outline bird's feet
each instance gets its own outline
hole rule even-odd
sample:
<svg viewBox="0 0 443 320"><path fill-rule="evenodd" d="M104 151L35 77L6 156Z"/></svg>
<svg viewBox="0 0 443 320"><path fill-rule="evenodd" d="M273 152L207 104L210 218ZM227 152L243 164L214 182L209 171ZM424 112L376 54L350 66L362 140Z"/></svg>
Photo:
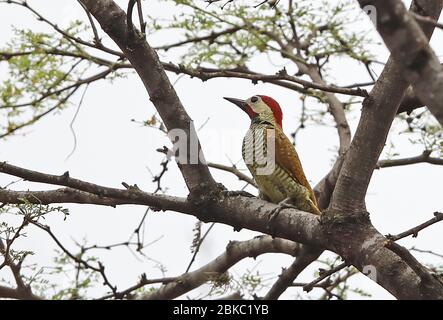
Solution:
<svg viewBox="0 0 443 320"><path fill-rule="evenodd" d="M251 198L256 197L255 196L248 192L242 190L238 191L233 191L223 190L222 192L225 196L230 197L240 196L249 197Z"/></svg>
<svg viewBox="0 0 443 320"><path fill-rule="evenodd" d="M274 238L275 236L275 227L274 223L280 212L284 209L290 208L294 209L298 208L288 202L292 201L289 197L278 203L278 206L270 212L268 220L269 220L268 229L270 235Z"/></svg>

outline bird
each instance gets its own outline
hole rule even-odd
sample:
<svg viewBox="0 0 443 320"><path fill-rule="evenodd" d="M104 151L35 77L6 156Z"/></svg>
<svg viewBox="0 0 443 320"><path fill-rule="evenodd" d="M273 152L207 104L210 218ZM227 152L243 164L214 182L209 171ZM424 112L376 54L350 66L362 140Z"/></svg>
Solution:
<svg viewBox="0 0 443 320"><path fill-rule="evenodd" d="M280 205L271 215L272 221L282 209L290 207L317 215L321 214L315 195L306 177L300 160L295 148L283 131L282 124L283 114L279 103L271 97L264 95L254 95L246 100L224 97L224 99L236 105L248 115L251 120L251 124L242 144L242 156L257 185L259 192L259 198Z"/></svg>

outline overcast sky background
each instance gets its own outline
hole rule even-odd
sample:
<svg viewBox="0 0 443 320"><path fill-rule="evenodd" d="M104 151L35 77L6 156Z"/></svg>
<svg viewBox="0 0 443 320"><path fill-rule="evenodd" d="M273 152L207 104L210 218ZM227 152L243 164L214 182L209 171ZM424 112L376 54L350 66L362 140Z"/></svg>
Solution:
<svg viewBox="0 0 443 320"><path fill-rule="evenodd" d="M74 126L77 138L77 147L74 154L67 160L74 143L70 127L81 93L75 96L73 105L64 111L49 116L15 136L0 141L0 161L47 173L60 174L69 170L72 177L111 187L121 187L121 181L137 185L148 192L155 189L149 169L155 174L161 171L159 164L163 157L154 150L169 143L164 134L154 129L143 127L130 120L144 121L156 112L139 78L132 73L125 79L93 84L88 90ZM262 84L254 85L245 80L227 79L215 79L203 83L199 80L181 77L174 87L197 127L205 124L199 133L207 161L228 164L232 161L244 168L241 158L241 141L249 124L247 117L222 99L223 96L245 98L258 93L272 96L280 102L284 113L283 127L288 135L299 123L301 104L296 93L270 85ZM367 206L374 224L382 233L396 234L429 219L434 211L443 211L441 188L443 168L424 164L405 167L379 170L374 172L367 197ZM155 260L167 267L167 276L175 276L183 273L191 257L192 229L197 219L182 214L167 212L150 214L146 221L145 242L161 239L145 249L145 254L154 260L138 259L124 247L110 252L97 252L105 265L110 280L121 289L134 285L142 272L150 278L162 277ZM134 206L112 208L81 205L65 205L72 212L65 222L60 214L47 217L46 222L67 247L75 251L74 239L81 242L84 238L91 244L108 244L126 241L143 215L145 208ZM334 127L310 125L297 136L297 149L309 180L313 186L328 172L334 158L338 139ZM258 234L250 231L233 232L231 227L218 224L204 243L193 268L201 266L222 253L229 240L246 240ZM12 37L11 26L47 32L48 28L21 7L0 4L0 48ZM254 259L246 259L231 269L232 274L240 275L246 270L258 270L271 285L283 267L289 266L293 258L280 254L270 254ZM30 0L28 2L47 17L64 27L73 19L84 19L84 13L75 0L50 1ZM46 234L30 227L26 237L17 242L17 247L36 252L26 261L50 266L56 247ZM342 59L335 62L331 73L337 84L348 84L367 81L367 75L362 66ZM440 224L427 229L415 239L409 238L399 242L406 247L414 246L443 253ZM187 196L187 191L176 165L171 164L162 182L170 195ZM409 144L407 136L398 134L404 124L395 120L393 133L390 137L403 157L419 155L423 150ZM351 286L362 288L373 294L373 298L392 299L391 294L359 274L350 280ZM254 59L250 64L265 72L272 73L277 70L268 60L278 65L281 60L273 56ZM153 16L164 15L174 10L157 1L150 1L145 3L145 12ZM215 178L234 191L245 185L225 172L213 171ZM175 32L147 38L154 45L175 42L179 38ZM43 190L49 186L21 182L13 185L12 189L27 189ZM442 31L438 30L431 41L438 55L442 54ZM311 281L318 264L302 273L298 281ZM289 289L283 297L291 300L299 292L303 298L308 296L299 289ZM165 61L179 62L178 54L172 51L161 57ZM358 106L349 118L354 134L358 119ZM375 48L379 60L386 61L387 53L383 47ZM366 30L374 29L367 19L363 19L357 27ZM17 179L5 175L0 175L0 186ZM6 62L0 64L0 82L6 78ZM420 260L432 263L439 262L431 256L417 255ZM106 288L99 286L91 293L101 296ZM2 215L0 220L15 221L13 217ZM193 292L194 298L208 287ZM117 1L123 8L128 1ZM177 75L170 75L173 82L177 79ZM350 298L361 298L353 293ZM67 281L62 276L57 281ZM8 276L3 270L0 276ZM322 290L312 292L321 295Z"/></svg>

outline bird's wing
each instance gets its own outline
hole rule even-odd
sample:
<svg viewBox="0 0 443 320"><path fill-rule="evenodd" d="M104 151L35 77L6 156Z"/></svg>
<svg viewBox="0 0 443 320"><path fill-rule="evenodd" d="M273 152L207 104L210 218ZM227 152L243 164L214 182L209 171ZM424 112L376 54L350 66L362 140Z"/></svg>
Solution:
<svg viewBox="0 0 443 320"><path fill-rule="evenodd" d="M276 164L280 166L290 174L299 184L304 186L309 191L311 200L317 207L317 203L315 195L310 185L305 176L300 160L296 151L293 145L284 133L280 127L276 126L275 131L275 158Z"/></svg>

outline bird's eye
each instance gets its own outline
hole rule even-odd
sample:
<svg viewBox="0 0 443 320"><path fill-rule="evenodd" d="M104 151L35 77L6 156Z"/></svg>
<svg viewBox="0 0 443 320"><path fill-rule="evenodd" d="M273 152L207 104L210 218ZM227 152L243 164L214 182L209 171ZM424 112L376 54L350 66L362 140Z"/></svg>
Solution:
<svg viewBox="0 0 443 320"><path fill-rule="evenodd" d="M258 101L258 97L254 96L251 98L251 102L254 103L256 103Z"/></svg>

